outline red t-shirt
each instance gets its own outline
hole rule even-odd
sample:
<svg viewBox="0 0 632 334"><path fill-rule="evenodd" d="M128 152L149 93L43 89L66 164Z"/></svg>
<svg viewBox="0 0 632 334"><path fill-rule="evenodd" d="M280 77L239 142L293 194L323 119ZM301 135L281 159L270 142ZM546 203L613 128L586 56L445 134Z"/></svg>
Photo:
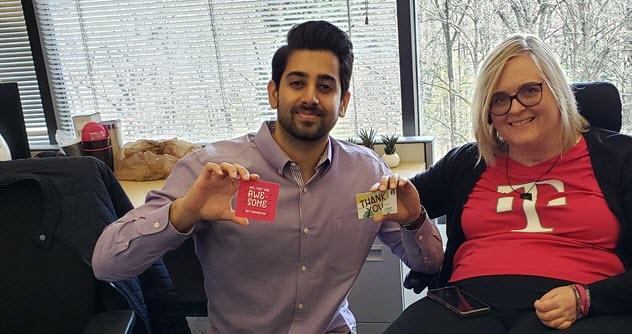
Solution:
<svg viewBox="0 0 632 334"><path fill-rule="evenodd" d="M466 241L460 246L455 255L451 282L473 277L492 275L531 275L566 280L586 284L624 272L624 266L614 251L620 234L620 226L617 219L610 210L596 181L586 144L583 137L579 143L566 152L549 172L529 191L532 195L532 201L522 199L509 187L506 171L506 156L498 156L495 165L487 168L469 196L462 214L462 225ZM529 167L509 159L508 164L511 186L519 192L527 192L536 179L552 165L557 157Z"/></svg>

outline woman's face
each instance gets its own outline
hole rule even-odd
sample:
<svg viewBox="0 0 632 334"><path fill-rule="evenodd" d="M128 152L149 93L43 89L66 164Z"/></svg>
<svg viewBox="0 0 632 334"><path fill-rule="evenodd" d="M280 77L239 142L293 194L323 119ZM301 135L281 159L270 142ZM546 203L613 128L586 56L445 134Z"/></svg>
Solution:
<svg viewBox="0 0 632 334"><path fill-rule="evenodd" d="M507 143L511 150L526 152L539 152L547 154L559 149L561 142L561 118L559 109L549 88L537 67L529 55L525 53L511 59L506 63L497 83L492 92L492 104L514 95L519 94L518 98L528 105L538 101L538 88L541 87L541 100L536 104L528 107L524 105L516 98L510 100L511 106L506 114L499 116L490 113L493 126Z"/></svg>

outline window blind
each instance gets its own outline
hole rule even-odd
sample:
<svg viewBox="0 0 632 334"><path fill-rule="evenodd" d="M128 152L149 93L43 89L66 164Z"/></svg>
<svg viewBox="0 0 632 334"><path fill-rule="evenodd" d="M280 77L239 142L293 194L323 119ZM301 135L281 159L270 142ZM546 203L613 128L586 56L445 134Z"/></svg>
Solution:
<svg viewBox="0 0 632 334"><path fill-rule="evenodd" d="M71 114L82 112L100 112L102 119L122 119L125 141L143 138L177 138L197 142L209 142L233 137L257 130L263 120L274 119L277 113L268 106L266 86L270 78L272 57L275 50L284 43L287 31L294 25L309 20L329 20L351 35L356 58L351 89L352 98L346 118L340 120L332 133L337 137L345 139L355 134L358 129L372 127L383 133L402 133L396 13L396 1L294 1L128 0L35 0L35 7L59 128L71 130ZM369 24L365 25L365 15L368 11Z"/></svg>
<svg viewBox="0 0 632 334"><path fill-rule="evenodd" d="M22 8L20 1L2 0L0 4L0 82L17 82L19 90L28 138L30 146L45 145L49 144L48 134L34 65Z"/></svg>

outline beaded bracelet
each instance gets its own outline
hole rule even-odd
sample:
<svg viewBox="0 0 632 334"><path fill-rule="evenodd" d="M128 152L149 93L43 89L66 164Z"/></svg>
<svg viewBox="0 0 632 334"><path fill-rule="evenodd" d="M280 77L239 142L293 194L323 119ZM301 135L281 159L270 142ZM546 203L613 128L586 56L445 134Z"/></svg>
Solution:
<svg viewBox="0 0 632 334"><path fill-rule="evenodd" d="M573 284L568 286L572 288L572 289L574 293L576 302L576 314L577 320L581 319L583 317L582 302L579 290L578 289L575 284Z"/></svg>
<svg viewBox="0 0 632 334"><path fill-rule="evenodd" d="M584 288L586 296L584 302L585 302L584 305L585 306L584 311L584 316L588 315L589 309L590 311L591 301L591 297L589 288L586 286L581 286Z"/></svg>
<svg viewBox="0 0 632 334"><path fill-rule="evenodd" d="M590 293L589 288L583 285L579 284L573 284L572 286L576 294L576 299L578 295L580 299L576 301L579 303L577 308L581 310L581 317L587 316L590 309Z"/></svg>

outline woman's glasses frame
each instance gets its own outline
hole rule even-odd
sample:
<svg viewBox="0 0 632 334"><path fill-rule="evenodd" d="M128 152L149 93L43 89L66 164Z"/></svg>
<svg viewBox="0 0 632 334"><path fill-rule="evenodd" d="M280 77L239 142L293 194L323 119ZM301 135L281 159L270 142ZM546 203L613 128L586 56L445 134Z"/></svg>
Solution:
<svg viewBox="0 0 632 334"><path fill-rule="evenodd" d="M542 99L542 87L545 82L541 82L523 86L515 95L510 95L503 93L497 93L492 96L489 109L490 113L495 116L502 116L508 113L510 110L514 99L516 100L525 107L532 107L540 103Z"/></svg>

